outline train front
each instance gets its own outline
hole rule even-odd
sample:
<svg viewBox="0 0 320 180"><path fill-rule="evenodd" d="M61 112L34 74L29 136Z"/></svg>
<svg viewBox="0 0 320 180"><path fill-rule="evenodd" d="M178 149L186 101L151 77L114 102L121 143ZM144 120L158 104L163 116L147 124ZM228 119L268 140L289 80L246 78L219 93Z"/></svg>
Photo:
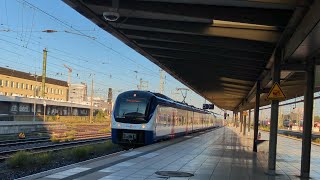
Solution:
<svg viewBox="0 0 320 180"><path fill-rule="evenodd" d="M143 91L129 91L121 94L117 97L112 117L112 142L116 144L127 145L144 145L153 143L154 134L153 127L153 122L149 120L152 119L152 115L155 108L151 102L152 100L153 94Z"/></svg>

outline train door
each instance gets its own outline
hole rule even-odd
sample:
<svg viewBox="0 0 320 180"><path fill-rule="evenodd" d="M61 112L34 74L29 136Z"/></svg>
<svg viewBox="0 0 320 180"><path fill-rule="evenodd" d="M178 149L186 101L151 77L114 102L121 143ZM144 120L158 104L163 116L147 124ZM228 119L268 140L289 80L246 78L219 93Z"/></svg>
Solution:
<svg viewBox="0 0 320 180"><path fill-rule="evenodd" d="M173 108L170 108L171 112L171 124L170 122L171 128L170 137L173 138L174 138L175 131L174 127L175 129L175 119L176 115L175 117L175 112Z"/></svg>
<svg viewBox="0 0 320 180"><path fill-rule="evenodd" d="M188 128L189 122L189 117L188 119L189 115L189 111L185 110L185 123L186 131L185 132L187 133L185 133L187 136L189 129L188 130L189 126Z"/></svg>
<svg viewBox="0 0 320 180"><path fill-rule="evenodd" d="M194 130L194 111L191 111L191 120L192 128L191 126L192 129L192 133Z"/></svg>

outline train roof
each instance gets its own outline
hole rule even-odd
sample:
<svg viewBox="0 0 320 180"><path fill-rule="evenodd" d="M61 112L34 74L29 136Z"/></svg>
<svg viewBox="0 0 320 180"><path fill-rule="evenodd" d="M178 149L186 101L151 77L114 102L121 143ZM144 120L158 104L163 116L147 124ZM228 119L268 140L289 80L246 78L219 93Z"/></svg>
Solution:
<svg viewBox="0 0 320 180"><path fill-rule="evenodd" d="M172 99L167 96L163 95L164 94L149 91L134 90L128 91L127 91L120 94L131 93L129 92L136 93L145 93L151 96L153 96L162 101L166 101L165 102L174 104L184 108L191 109L195 110L199 112L204 112L209 114L209 113L211 114L212 112L199 108L196 107L192 105L189 105L189 104L177 101L176 101Z"/></svg>

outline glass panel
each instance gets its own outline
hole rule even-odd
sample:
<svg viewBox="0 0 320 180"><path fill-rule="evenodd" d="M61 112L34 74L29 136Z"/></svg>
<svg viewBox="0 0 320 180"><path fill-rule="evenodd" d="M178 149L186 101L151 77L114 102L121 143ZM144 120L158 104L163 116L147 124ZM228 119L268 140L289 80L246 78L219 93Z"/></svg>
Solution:
<svg viewBox="0 0 320 180"><path fill-rule="evenodd" d="M119 102L119 108L116 115L116 118L136 117L144 117L147 105L147 100L142 98L130 99L132 98L122 98Z"/></svg>

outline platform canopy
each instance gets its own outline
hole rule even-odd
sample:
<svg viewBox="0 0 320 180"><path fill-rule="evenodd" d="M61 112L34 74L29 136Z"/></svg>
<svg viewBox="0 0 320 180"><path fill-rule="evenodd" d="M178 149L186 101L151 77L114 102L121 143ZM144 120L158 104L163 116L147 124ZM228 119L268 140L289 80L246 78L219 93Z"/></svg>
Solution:
<svg viewBox="0 0 320 180"><path fill-rule="evenodd" d="M305 85L306 86L303 69L306 59L318 56L320 44L320 12L320 2L309 0L227 0L63 0L69 5L84 16L165 70L174 77L187 86L219 107L228 110L243 110L254 107L256 83L260 79L262 89L265 93L261 95L261 106L271 103L266 100L267 91L272 85L271 79L273 59L276 49L281 51L283 57L281 77L281 86L288 99L303 95ZM109 15L112 11L120 17L112 17L108 21L103 14Z"/></svg>

